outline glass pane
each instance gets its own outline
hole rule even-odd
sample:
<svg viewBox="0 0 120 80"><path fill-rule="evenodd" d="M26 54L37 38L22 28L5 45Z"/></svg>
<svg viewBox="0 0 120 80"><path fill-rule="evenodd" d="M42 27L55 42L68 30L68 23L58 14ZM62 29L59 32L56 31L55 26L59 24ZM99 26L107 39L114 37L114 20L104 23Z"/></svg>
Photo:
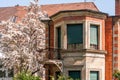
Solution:
<svg viewBox="0 0 120 80"><path fill-rule="evenodd" d="M68 44L76 44L83 43L83 24L68 24L67 27L67 34Z"/></svg>
<svg viewBox="0 0 120 80"><path fill-rule="evenodd" d="M79 71L69 71L69 76L74 80L81 80L81 72Z"/></svg>
<svg viewBox="0 0 120 80"><path fill-rule="evenodd" d="M0 64L0 68L2 68L4 66Z"/></svg>
<svg viewBox="0 0 120 80"><path fill-rule="evenodd" d="M98 45L98 26L94 25L91 25L90 28L90 44Z"/></svg>
<svg viewBox="0 0 120 80"><path fill-rule="evenodd" d="M57 53L57 57L56 55L57 59L61 59L60 51L61 47L61 27L57 27L56 29L57 35L57 49L58 47Z"/></svg>
<svg viewBox="0 0 120 80"><path fill-rule="evenodd" d="M58 48L61 48L61 27L58 27L57 30L57 38Z"/></svg>
<svg viewBox="0 0 120 80"><path fill-rule="evenodd" d="M13 68L12 70L8 70L8 77L13 77Z"/></svg>
<svg viewBox="0 0 120 80"><path fill-rule="evenodd" d="M91 71L90 74L90 80L99 80L98 77L99 79L98 71Z"/></svg>
<svg viewBox="0 0 120 80"><path fill-rule="evenodd" d="M3 77L5 77L5 69L4 71L0 70L0 78Z"/></svg>

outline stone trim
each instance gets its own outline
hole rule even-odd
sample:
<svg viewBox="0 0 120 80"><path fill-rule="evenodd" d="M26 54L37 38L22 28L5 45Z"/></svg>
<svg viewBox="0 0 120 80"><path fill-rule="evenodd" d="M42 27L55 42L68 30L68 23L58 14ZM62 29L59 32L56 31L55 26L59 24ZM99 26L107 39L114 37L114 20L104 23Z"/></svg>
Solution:
<svg viewBox="0 0 120 80"><path fill-rule="evenodd" d="M100 69L93 68L89 68L88 70L89 74L88 72L89 80L90 80L90 71L98 71L99 73L99 79L97 80L102 80L102 70Z"/></svg>
<svg viewBox="0 0 120 80"><path fill-rule="evenodd" d="M93 53L96 54L94 53L101 54L107 54L107 52L103 50L99 50L87 49L82 49L78 50L62 50L59 52L64 53L76 53L80 52L85 53Z"/></svg>
<svg viewBox="0 0 120 80"><path fill-rule="evenodd" d="M102 29L103 25L102 27L102 22L94 21L90 20L92 21L87 21L87 24L88 28L87 26L88 32L87 36L88 34L88 48L90 48L90 25L92 24L93 25L97 25L98 27L98 49L101 50L102 50Z"/></svg>
<svg viewBox="0 0 120 80"><path fill-rule="evenodd" d="M69 10L61 11L55 14L50 17L51 18L54 20L61 16L63 17L71 15L72 17L74 15L75 17L76 14L80 16L87 16L95 18L104 19L106 19L108 14L96 11L90 10L84 9L86 10Z"/></svg>

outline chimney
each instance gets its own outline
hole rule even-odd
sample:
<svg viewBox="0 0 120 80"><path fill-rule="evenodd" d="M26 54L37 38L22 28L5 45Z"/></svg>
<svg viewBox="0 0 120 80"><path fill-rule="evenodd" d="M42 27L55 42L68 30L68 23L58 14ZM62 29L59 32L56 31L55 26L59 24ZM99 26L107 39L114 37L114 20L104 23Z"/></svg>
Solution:
<svg viewBox="0 0 120 80"><path fill-rule="evenodd" d="M120 0L115 0L115 14L116 16L120 15Z"/></svg>

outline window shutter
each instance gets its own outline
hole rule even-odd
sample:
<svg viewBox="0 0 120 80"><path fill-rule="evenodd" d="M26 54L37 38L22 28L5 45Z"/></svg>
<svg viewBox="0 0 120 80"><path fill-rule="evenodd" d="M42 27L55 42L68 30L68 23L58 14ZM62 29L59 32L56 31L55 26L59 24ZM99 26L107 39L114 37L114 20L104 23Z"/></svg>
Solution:
<svg viewBox="0 0 120 80"><path fill-rule="evenodd" d="M76 44L83 43L83 25L81 24L68 24L67 27L67 34L68 44Z"/></svg>
<svg viewBox="0 0 120 80"><path fill-rule="evenodd" d="M98 45L98 26L94 25L91 25L90 28L90 44Z"/></svg>

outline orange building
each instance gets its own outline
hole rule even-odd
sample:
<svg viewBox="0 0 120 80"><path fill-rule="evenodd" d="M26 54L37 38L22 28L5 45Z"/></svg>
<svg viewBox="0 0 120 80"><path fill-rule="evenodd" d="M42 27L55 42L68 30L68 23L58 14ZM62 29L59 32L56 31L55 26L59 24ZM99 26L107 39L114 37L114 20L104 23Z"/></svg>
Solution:
<svg viewBox="0 0 120 80"><path fill-rule="evenodd" d="M59 67L52 63L47 63L45 64L46 74L46 80L50 80L50 75L55 77L56 80L58 75L62 72L64 75L72 77L73 79L88 80L112 80L113 78L112 73L116 70L120 70L120 41L120 29L119 31L120 25L120 0L115 0L115 16L109 16L109 15L98 10L96 6L93 2L89 2L83 3L85 2L77 3L58 4L42 5L42 10L43 10L47 12L50 19L50 21L46 24L47 28L47 32L48 39L47 43L49 50L48 58L49 60L58 61ZM26 12L24 11L24 7L18 6L14 6L16 7L10 7L0 8L0 20L4 20L11 19L17 21L21 20L24 16Z"/></svg>

